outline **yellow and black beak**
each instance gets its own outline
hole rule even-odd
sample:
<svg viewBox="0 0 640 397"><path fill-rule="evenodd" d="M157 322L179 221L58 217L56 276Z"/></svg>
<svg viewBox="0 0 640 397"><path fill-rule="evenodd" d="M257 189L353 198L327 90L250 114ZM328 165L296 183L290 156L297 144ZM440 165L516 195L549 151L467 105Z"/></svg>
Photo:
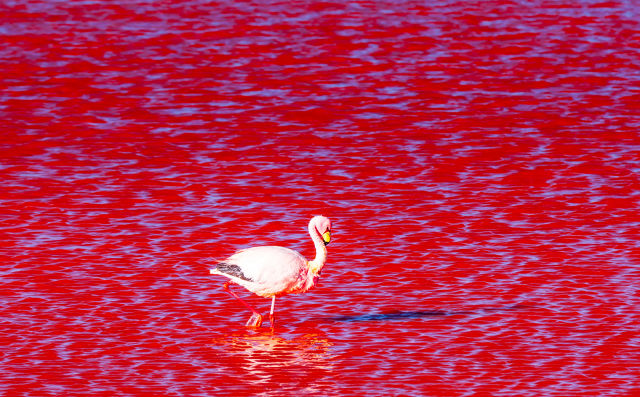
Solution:
<svg viewBox="0 0 640 397"><path fill-rule="evenodd" d="M326 231L326 232L322 234L322 236L325 246L329 244L331 239L331 234L329 230Z"/></svg>

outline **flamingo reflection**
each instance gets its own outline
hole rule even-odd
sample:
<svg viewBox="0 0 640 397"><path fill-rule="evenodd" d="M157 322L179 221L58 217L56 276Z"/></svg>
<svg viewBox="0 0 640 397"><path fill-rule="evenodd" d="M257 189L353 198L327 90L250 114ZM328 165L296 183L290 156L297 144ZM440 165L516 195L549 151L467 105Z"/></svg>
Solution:
<svg viewBox="0 0 640 397"><path fill-rule="evenodd" d="M246 379L254 385L277 384L283 380L300 379L313 380L305 385L307 392L316 392L321 390L322 379L331 374L333 369L330 350L332 343L323 335L316 332L303 334L292 339L277 336L270 332L263 332L248 330L244 333L212 339L212 347L223 347L225 354L233 355L233 361L241 363L243 371L247 374ZM322 388L327 387L323 383Z"/></svg>

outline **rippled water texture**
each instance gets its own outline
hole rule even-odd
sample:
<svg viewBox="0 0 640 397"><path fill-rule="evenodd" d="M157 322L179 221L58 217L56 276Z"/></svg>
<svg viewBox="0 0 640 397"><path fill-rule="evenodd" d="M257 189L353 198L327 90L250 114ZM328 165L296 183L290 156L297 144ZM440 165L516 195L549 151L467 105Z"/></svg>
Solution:
<svg viewBox="0 0 640 397"><path fill-rule="evenodd" d="M640 180L640 13L632 1L434 1L344 2L70 1L23 0L0 4L0 258L0 393L9 396L122 396L126 395L399 396L631 396L640 394L640 270ZM221 289L223 279L207 274L213 262L249 245L284 245L314 255L306 227L310 216L321 213L333 219L333 238L320 284L308 294L278 299L276 329L245 330L248 313ZM235 289L266 314L270 302Z"/></svg>

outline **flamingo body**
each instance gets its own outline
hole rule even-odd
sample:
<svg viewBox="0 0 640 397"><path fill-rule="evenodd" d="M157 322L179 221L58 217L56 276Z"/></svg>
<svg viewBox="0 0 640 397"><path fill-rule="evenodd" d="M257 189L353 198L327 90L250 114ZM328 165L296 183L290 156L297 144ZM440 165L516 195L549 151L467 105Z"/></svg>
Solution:
<svg viewBox="0 0 640 397"><path fill-rule="evenodd" d="M259 246L238 251L223 262L219 263L216 268L211 270L210 274L219 274L227 277L237 284L258 295L266 298L291 293L305 292L300 290L300 285L306 275L308 268L308 262L301 254L288 248L276 246Z"/></svg>
<svg viewBox="0 0 640 397"><path fill-rule="evenodd" d="M230 280L223 286L225 290L253 312L246 326L259 327L262 322L262 316L251 306L245 302L228 288L230 283L235 283L260 296L267 298L272 297L272 302L270 316L271 326L274 326L274 313L275 297L293 293L303 293L314 287L319 277L320 272L326 261L326 245L330 242L331 221L322 215L311 218L308 229L316 249L316 257L310 262L297 252L287 248L278 246L259 246L238 251L223 261L217 264L215 268L210 270L210 274L226 276Z"/></svg>

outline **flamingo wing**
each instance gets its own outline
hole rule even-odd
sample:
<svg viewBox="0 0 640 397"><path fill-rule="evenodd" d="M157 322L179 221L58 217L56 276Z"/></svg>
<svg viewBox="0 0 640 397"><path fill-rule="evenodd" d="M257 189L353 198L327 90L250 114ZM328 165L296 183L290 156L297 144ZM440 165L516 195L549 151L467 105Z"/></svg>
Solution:
<svg viewBox="0 0 640 397"><path fill-rule="evenodd" d="M240 250L224 261L224 266L241 272L242 278L254 284L250 290L262 296L283 293L295 287L299 281L300 275L306 268L308 263L304 257L295 251L287 248L275 246L261 246ZM224 271L220 267L221 263L217 269Z"/></svg>

